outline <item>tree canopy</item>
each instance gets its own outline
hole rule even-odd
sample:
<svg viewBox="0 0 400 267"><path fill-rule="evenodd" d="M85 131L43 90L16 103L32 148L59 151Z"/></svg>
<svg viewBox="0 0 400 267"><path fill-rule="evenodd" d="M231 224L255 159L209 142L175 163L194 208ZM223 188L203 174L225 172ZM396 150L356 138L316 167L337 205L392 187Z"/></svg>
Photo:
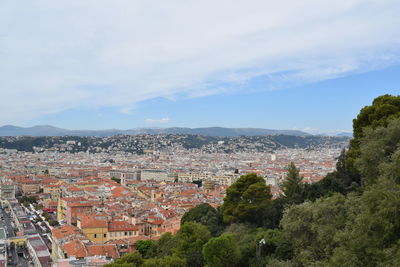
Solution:
<svg viewBox="0 0 400 267"><path fill-rule="evenodd" d="M253 173L242 176L227 189L226 196L224 199L224 204L222 205L223 219L224 223L241 222L245 222L259 224L263 221L259 213L262 211L270 204L272 196L270 191L270 187L266 185L264 178L260 177Z"/></svg>
<svg viewBox="0 0 400 267"><path fill-rule="evenodd" d="M365 129L368 127L374 129L378 127L387 127L389 121L393 119L400 118L400 96L385 95L377 97L373 100L372 105L363 107L357 117L353 121L353 134L354 138L350 142L350 147L346 157L346 167L354 182L360 183L360 175L354 164L357 159L360 155L360 144L361 140L365 135Z"/></svg>
<svg viewBox="0 0 400 267"><path fill-rule="evenodd" d="M140 240L136 242L135 245L136 250L144 257L146 257L149 251L152 247L154 245L154 241L150 240Z"/></svg>
<svg viewBox="0 0 400 267"><path fill-rule="evenodd" d="M184 215L181 219L181 225L187 222L196 222L206 226L213 236L219 235L223 229L222 220L222 216L219 211L214 208L207 203L202 204L198 205L187 212Z"/></svg>
<svg viewBox="0 0 400 267"><path fill-rule="evenodd" d="M395 180L400 181L400 173L397 172L399 168L398 162L400 151L400 118L389 121L387 127L378 127L376 128L368 127L364 129L364 137L360 138L360 155L355 161L355 165L362 177L363 184L368 185L374 183L381 175L385 174L385 176L390 177Z"/></svg>
<svg viewBox="0 0 400 267"><path fill-rule="evenodd" d="M292 161L288 166L287 169L287 174L282 184L282 190L285 197L292 203L297 203L301 202L301 197L303 184L302 182L304 177L300 175L300 171L295 165Z"/></svg>
<svg viewBox="0 0 400 267"><path fill-rule="evenodd" d="M208 266L211 267L234 267L238 265L240 258L240 251L238 246L234 239L234 236L231 234L225 234L218 237L210 239L203 247L203 253Z"/></svg>
<svg viewBox="0 0 400 267"><path fill-rule="evenodd" d="M198 267L204 266L205 261L202 252L203 245L212 237L208 229L204 225L193 222L188 222L183 224L180 229L176 236L175 240L177 243L174 249L174 254L181 258L185 259L188 265L193 267L200 266Z"/></svg>

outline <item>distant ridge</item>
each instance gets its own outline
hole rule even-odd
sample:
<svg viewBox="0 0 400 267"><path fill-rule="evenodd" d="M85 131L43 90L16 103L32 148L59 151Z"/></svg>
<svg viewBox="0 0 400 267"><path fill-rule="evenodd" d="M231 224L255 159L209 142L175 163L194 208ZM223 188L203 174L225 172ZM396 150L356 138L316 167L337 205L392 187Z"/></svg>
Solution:
<svg viewBox="0 0 400 267"><path fill-rule="evenodd" d="M353 137L353 133L349 132L342 132L337 134L336 135L336 136L340 136Z"/></svg>
<svg viewBox="0 0 400 267"><path fill-rule="evenodd" d="M59 128L49 125L41 125L30 127L21 127L9 125L0 126L0 136L97 136L101 137L117 135L121 134L125 135L144 134L187 134L211 136L224 136L229 137L242 136L277 135L310 136L311 134L297 130L277 130L257 128L230 128L216 127L194 128L170 127L172 128L140 128L125 130L112 129L100 130L71 130Z"/></svg>

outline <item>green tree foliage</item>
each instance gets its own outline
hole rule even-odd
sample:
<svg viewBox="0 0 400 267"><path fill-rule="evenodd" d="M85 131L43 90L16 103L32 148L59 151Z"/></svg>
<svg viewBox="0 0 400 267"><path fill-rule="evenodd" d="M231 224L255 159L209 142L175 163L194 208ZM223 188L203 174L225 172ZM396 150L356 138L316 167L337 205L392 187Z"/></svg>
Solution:
<svg viewBox="0 0 400 267"><path fill-rule="evenodd" d="M288 203L286 199L282 197L278 197L280 198L273 199L269 205L267 206L262 210L260 212L258 216L260 216L260 221L262 218L262 223L263 224L259 225L269 229L279 228L280 221L283 215L283 212Z"/></svg>
<svg viewBox="0 0 400 267"><path fill-rule="evenodd" d="M149 251L154 245L154 241L152 240L140 240L136 242L135 245L136 250L144 257L146 257Z"/></svg>
<svg viewBox="0 0 400 267"><path fill-rule="evenodd" d="M202 187L202 182L203 184L202 180L197 180L192 182L194 183L192 184L196 184L198 187Z"/></svg>
<svg viewBox="0 0 400 267"><path fill-rule="evenodd" d="M140 266L143 267L185 267L190 266L192 265L187 265L186 261L183 259L176 256L169 256L162 258L158 258L146 259L142 265Z"/></svg>
<svg viewBox="0 0 400 267"><path fill-rule="evenodd" d="M344 194L355 190L360 185L354 181L353 180L351 174L351 172L347 169L346 164L346 150L342 149L340 156L338 158L336 166L336 170L327 177L327 179L331 179L330 184L330 186L326 186L322 188L326 192L338 192Z"/></svg>
<svg viewBox="0 0 400 267"><path fill-rule="evenodd" d="M120 184L121 183L121 179L119 178L113 177L110 179Z"/></svg>
<svg viewBox="0 0 400 267"><path fill-rule="evenodd" d="M176 241L176 237L174 236L169 232L167 232L162 235L159 240L155 241L151 247L147 252L145 257L149 258L153 257L162 258L167 256L171 256L173 253L174 248L175 248L177 243Z"/></svg>
<svg viewBox="0 0 400 267"><path fill-rule="evenodd" d="M314 201L319 198L325 196L330 196L337 192L342 194L346 194L354 191L359 188L359 184L353 180L351 172L347 169L346 164L346 156L347 154L344 148L337 160L336 169L334 172L329 173L320 181L316 183L310 184L303 184L302 193L302 201L309 200Z"/></svg>
<svg viewBox="0 0 400 267"><path fill-rule="evenodd" d="M240 258L237 263L237 266L243 267L248 266L265 266L265 264L269 259L273 257L281 259L286 259L290 258L291 249L290 244L286 243L287 239L283 238L283 231L276 229L256 228L250 225L234 223L227 227L224 234L231 234L235 242L239 246ZM256 247L263 238L265 242L260 249L260 258L256 258Z"/></svg>
<svg viewBox="0 0 400 267"><path fill-rule="evenodd" d="M346 219L349 215L347 212L347 204L346 199L343 195L337 194L331 197L319 199L315 202L308 202L298 205L293 205L286 210L282 219L281 224L285 237L291 244L295 261L301 265L309 266L317 262L322 263L329 259L333 252L333 249L339 245L334 238L336 231L346 228Z"/></svg>
<svg viewBox="0 0 400 267"><path fill-rule="evenodd" d="M58 221L52 219L51 218L48 222L50 226L51 226L55 227L59 225Z"/></svg>
<svg viewBox="0 0 400 267"><path fill-rule="evenodd" d="M260 213L270 204L272 196L270 192L270 187L265 184L265 179L253 173L242 176L227 189L226 197L224 199L224 204L222 205L223 219L225 223L240 222L247 222L259 225L262 223L263 219Z"/></svg>
<svg viewBox="0 0 400 267"><path fill-rule="evenodd" d="M281 244L290 244L291 248L287 251L287 255L292 249L292 257L284 259L279 253L280 245L276 249L274 258L281 261L289 259L294 265L303 266L396 266L400 260L398 251L400 242L400 217L399 213L400 207L400 185L390 179L380 178L374 185L366 188L362 194L352 193L345 196L338 194L325 198L321 198L313 202L307 202L289 207L286 211L281 222L282 229Z"/></svg>
<svg viewBox="0 0 400 267"><path fill-rule="evenodd" d="M176 236L176 246L174 249L174 254L180 258L185 259L188 265L194 267L199 266L204 266L205 261L202 254L202 250L203 246L211 237L210 233L206 226L193 222L188 222L182 225Z"/></svg>
<svg viewBox="0 0 400 267"><path fill-rule="evenodd" d="M238 246L240 251L241 257L238 263L238 266L248 266L251 258L255 257L256 233L256 228L255 228L248 224L240 223L234 223L225 228L224 234L233 235Z"/></svg>
<svg viewBox="0 0 400 267"><path fill-rule="evenodd" d="M218 237L210 239L203 247L203 254L208 266L211 267L236 267L240 259L240 251L238 246L234 239L236 238L231 234L225 234Z"/></svg>
<svg viewBox="0 0 400 267"><path fill-rule="evenodd" d="M396 118L400 118L400 96L384 95L378 97L374 99L372 105L362 108L360 112L357 117L353 121L353 134L354 138L350 142L350 148L347 154L346 161L346 167L350 174L353 181L359 183L360 175L354 165L355 162L360 155L360 141L365 135L364 129L367 127L374 129L378 127L386 127L389 121Z"/></svg>
<svg viewBox="0 0 400 267"><path fill-rule="evenodd" d="M291 267L296 266L290 261L280 260L278 259L273 258L269 259L266 265L266 266L281 267Z"/></svg>
<svg viewBox="0 0 400 267"><path fill-rule="evenodd" d="M340 245L335 251L330 261L331 264L337 266L343 264L343 266L397 266L395 265L385 265L382 263L395 262L399 262L400 260L398 251L399 247L400 229L400 219L399 215L400 205L400 185L389 179L382 178L373 186L367 188L361 196L356 199L349 209L353 210L353 215L349 217L344 230L338 232L335 238Z"/></svg>
<svg viewBox="0 0 400 267"><path fill-rule="evenodd" d="M213 236L217 236L221 233L223 229L222 216L219 211L214 208L207 203L203 203L198 205L190 210L184 214L181 220L181 226L185 223L190 221L199 223L207 227Z"/></svg>
<svg viewBox="0 0 400 267"><path fill-rule="evenodd" d="M364 136L363 128L371 126L372 128L383 127L387 127L389 120L396 118L400 118L400 96L384 95L378 97L374 99L372 105L362 108L356 119L353 120L353 135L356 140Z"/></svg>
<svg viewBox="0 0 400 267"><path fill-rule="evenodd" d="M391 155L389 160L381 163L379 167L380 169L380 173L382 177L385 177L394 181L397 183L400 183L400 148L399 148Z"/></svg>
<svg viewBox="0 0 400 267"><path fill-rule="evenodd" d="M22 203L27 202L30 204L35 204L37 200L35 196L24 196L20 199L18 200Z"/></svg>
<svg viewBox="0 0 400 267"><path fill-rule="evenodd" d="M137 267L142 266L143 260L143 259L140 253L136 251L135 252L126 254L119 259L117 259L111 264L107 264L103 266L105 267Z"/></svg>
<svg viewBox="0 0 400 267"><path fill-rule="evenodd" d="M377 179L377 178L383 174L388 177L400 182L400 173L396 172L399 170L400 140L400 119L389 120L387 127L378 127L374 129L371 127L364 128L364 136L360 140L360 145L359 149L360 153L359 157L355 161L355 165L362 176L362 182L366 185L373 184Z"/></svg>
<svg viewBox="0 0 400 267"><path fill-rule="evenodd" d="M44 217L46 221L48 221L52 220L52 218L50 214L47 212L45 210L42 214L43 218Z"/></svg>
<svg viewBox="0 0 400 267"><path fill-rule="evenodd" d="M290 203L301 203L302 201L303 182L302 182L304 177L300 175L300 171L295 165L292 161L288 166L287 170L287 174L283 183L282 184L282 190L284 194L284 195Z"/></svg>

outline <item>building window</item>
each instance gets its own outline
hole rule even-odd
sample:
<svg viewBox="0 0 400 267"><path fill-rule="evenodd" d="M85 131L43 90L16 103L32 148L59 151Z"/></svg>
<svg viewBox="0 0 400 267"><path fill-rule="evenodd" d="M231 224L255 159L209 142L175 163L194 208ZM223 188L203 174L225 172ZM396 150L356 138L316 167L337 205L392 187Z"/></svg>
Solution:
<svg viewBox="0 0 400 267"><path fill-rule="evenodd" d="M94 234L94 238L97 238L97 234Z"/></svg>
<svg viewBox="0 0 400 267"><path fill-rule="evenodd" d="M128 235L126 231L125 234L126 237Z"/></svg>
<svg viewBox="0 0 400 267"><path fill-rule="evenodd" d="M105 234L103 236L105 239L107 235Z"/></svg>

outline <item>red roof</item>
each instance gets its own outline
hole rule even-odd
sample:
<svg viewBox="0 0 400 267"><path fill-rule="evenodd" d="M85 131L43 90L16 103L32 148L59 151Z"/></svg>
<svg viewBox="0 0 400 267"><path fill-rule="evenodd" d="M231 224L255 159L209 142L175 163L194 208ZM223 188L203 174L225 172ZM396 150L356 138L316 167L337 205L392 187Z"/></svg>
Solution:
<svg viewBox="0 0 400 267"><path fill-rule="evenodd" d="M109 232L113 232L128 231L137 231L138 229L139 228L125 221L112 221L109 223L108 230Z"/></svg>

